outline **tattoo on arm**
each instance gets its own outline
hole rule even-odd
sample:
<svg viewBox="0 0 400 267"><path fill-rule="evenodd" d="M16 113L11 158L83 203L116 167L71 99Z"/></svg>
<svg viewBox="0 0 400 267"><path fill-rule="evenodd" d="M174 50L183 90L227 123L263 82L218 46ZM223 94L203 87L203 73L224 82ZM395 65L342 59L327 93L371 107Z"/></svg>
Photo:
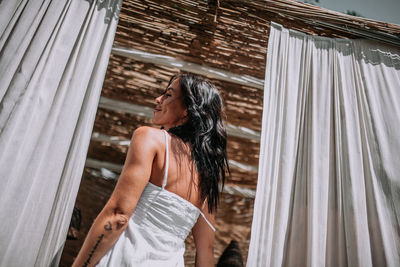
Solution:
<svg viewBox="0 0 400 267"><path fill-rule="evenodd" d="M108 231L112 230L112 226L110 221L109 221L104 225L104 229Z"/></svg>
<svg viewBox="0 0 400 267"><path fill-rule="evenodd" d="M98 238L98 239L92 250L89 254L88 258L84 264L83 267L87 267L90 263L90 261L94 253L102 239L103 239L104 235L105 234L101 234ZM112 225L110 221L109 221L104 225L104 229L107 231L111 231L112 229Z"/></svg>
<svg viewBox="0 0 400 267"><path fill-rule="evenodd" d="M97 248L102 239L103 239L104 235L105 234L101 234L98 238L98 239L92 250L89 254L89 256L85 263L84 263L83 267L87 267L90 263L90 261L92 257L94 252Z"/></svg>

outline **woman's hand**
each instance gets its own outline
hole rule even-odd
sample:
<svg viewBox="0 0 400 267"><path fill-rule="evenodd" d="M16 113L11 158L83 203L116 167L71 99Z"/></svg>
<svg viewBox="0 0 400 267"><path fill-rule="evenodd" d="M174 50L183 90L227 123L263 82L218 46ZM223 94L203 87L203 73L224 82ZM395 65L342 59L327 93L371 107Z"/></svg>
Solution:
<svg viewBox="0 0 400 267"><path fill-rule="evenodd" d="M153 161L157 153L157 147L158 147L156 135L159 130L148 127L139 127L133 134L122 171L115 188L110 198L103 209L99 214L93 224L75 261L72 266L94 266L107 252L113 245L128 225L128 221L132 214L142 193L150 178Z"/></svg>

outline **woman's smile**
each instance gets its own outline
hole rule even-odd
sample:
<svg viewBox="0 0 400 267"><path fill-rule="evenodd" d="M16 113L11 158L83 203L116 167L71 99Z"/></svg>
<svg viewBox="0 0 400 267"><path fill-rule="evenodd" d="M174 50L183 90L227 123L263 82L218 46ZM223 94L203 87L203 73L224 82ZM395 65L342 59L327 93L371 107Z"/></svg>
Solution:
<svg viewBox="0 0 400 267"><path fill-rule="evenodd" d="M180 87L180 83L179 78L173 81L162 95L156 98L156 106L154 109L154 114L152 122L156 125L164 126L165 129L169 129L176 126L184 123L187 110L183 102L183 97L182 92Z"/></svg>

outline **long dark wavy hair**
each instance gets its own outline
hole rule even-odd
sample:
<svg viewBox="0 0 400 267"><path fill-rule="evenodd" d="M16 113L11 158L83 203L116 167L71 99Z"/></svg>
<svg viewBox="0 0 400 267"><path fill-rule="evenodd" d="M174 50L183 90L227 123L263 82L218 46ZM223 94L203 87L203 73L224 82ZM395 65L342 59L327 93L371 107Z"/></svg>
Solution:
<svg viewBox="0 0 400 267"><path fill-rule="evenodd" d="M188 113L188 119L186 123L169 129L169 132L182 139L185 143L189 143L191 147L191 156L195 163L195 165L200 177L200 194L202 201L208 199L208 210L211 212L218 207L219 195L219 183L223 188L225 181L226 173L230 173L226 149L226 131L224 123L222 119L223 115L223 103L217 88L209 81L201 77L189 74L177 74L171 77L168 86L176 79L180 78L180 85L184 100Z"/></svg>

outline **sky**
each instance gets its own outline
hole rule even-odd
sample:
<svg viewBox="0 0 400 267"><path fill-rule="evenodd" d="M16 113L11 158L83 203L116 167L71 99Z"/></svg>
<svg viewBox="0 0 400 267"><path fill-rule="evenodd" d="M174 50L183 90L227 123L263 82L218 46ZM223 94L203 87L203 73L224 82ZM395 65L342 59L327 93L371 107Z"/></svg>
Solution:
<svg viewBox="0 0 400 267"><path fill-rule="evenodd" d="M343 13L347 10L355 11L362 16L366 18L393 23L400 25L400 0L319 0L318 5L324 8L336 11L343 12Z"/></svg>

